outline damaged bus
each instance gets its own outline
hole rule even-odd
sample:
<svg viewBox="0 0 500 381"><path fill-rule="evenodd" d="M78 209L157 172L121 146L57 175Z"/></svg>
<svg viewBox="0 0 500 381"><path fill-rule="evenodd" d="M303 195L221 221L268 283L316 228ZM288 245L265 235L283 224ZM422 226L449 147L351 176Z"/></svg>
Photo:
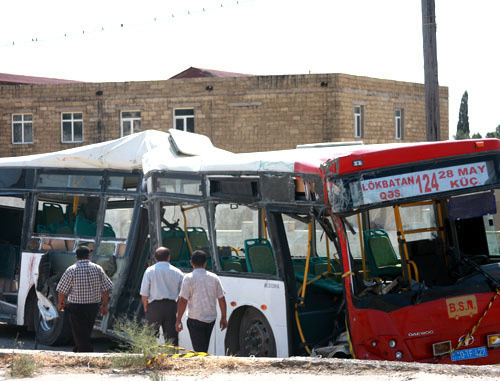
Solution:
<svg viewBox="0 0 500 381"><path fill-rule="evenodd" d="M398 145L365 146L346 155L336 155L322 165L326 200L340 251L345 292L346 321L353 357L361 359L415 361L439 363L480 364L500 363L500 294L499 206L500 198L500 140L485 139Z"/></svg>
<svg viewBox="0 0 500 381"><path fill-rule="evenodd" d="M306 354L343 357L350 357L345 326L345 301L340 250L325 204L322 181L319 171L320 164L336 153L352 151L350 144L344 143L269 152L218 155L166 160L148 153L145 157L144 173L147 184L147 200L150 217L150 238L153 246L163 245L170 248L172 263L186 272L191 271L190 256L194 250L202 249L211 255L206 268L218 274L226 292L228 329L223 331L214 328L208 352L220 355L283 357ZM180 347L192 348L188 332L184 329L179 336Z"/></svg>
<svg viewBox="0 0 500 381"><path fill-rule="evenodd" d="M57 311L56 285L65 269L75 262L75 249L84 244L92 250L91 260L101 265L113 283L108 314L96 323L96 329L109 334L117 317L136 317L142 310L139 290L142 274L150 258L148 211L144 203L142 159L146 152L159 148L165 157L187 156L176 150L175 134L182 141L183 132L166 133L157 131L147 131L116 140L47 154L0 159L0 321L35 329L37 342L47 345L63 344L71 340L71 331L66 317ZM212 148L206 137L198 146L205 152ZM195 137L190 137L192 155L197 146Z"/></svg>

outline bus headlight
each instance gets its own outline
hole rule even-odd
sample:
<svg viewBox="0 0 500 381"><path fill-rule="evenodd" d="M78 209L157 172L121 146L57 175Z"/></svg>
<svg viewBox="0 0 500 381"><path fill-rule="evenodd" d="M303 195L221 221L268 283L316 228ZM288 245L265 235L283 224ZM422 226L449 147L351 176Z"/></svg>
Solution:
<svg viewBox="0 0 500 381"><path fill-rule="evenodd" d="M403 355L404 354L400 351L397 351L395 354L396 359L400 360L401 358L402 360Z"/></svg>
<svg viewBox="0 0 500 381"><path fill-rule="evenodd" d="M451 346L451 341L442 341L444 342L440 342L432 344L433 351L433 355L436 356L440 356L451 352L452 347Z"/></svg>
<svg viewBox="0 0 500 381"><path fill-rule="evenodd" d="M487 336L487 343L488 347L493 348L495 348L500 347L500 334L493 334Z"/></svg>
<svg viewBox="0 0 500 381"><path fill-rule="evenodd" d="M393 339L389 341L389 347L391 348L395 348L396 346L396 341Z"/></svg>

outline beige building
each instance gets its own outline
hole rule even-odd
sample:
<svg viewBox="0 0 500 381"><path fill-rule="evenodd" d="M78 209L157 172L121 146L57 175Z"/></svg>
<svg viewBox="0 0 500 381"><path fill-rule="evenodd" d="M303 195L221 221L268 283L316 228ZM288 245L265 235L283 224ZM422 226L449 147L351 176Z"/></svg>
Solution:
<svg viewBox="0 0 500 381"><path fill-rule="evenodd" d="M11 84L0 81L0 156L15 156L55 151L117 138L121 136L147 129L167 130L174 127L203 134L211 138L215 146L236 152L259 151L292 148L299 144L338 141L362 140L367 144L372 143L425 141L426 137L424 85L341 74L327 74L255 76L190 69L168 80L140 82L100 83L83 83L73 82L49 84ZM441 140L448 139L448 88L442 86L440 93Z"/></svg>

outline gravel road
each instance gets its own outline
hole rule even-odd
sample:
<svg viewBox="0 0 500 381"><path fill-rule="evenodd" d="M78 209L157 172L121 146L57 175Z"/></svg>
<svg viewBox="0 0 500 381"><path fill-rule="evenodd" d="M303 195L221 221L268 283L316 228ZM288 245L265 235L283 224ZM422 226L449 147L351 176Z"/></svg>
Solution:
<svg viewBox="0 0 500 381"><path fill-rule="evenodd" d="M23 350L18 353L33 355L34 359L51 366L39 367L34 377L26 378L26 380L42 381L67 381L69 377L73 381L87 380L91 381L104 380L116 381L129 380L208 381L255 381L256 376L260 380L281 381L304 381L304 379L316 381L330 380L341 381L377 381L381 380L402 381L432 381L451 380L455 381L500 380L500 366L464 366L354 360L305 358L273 359L221 357L181 359L165 359L158 363L155 370L140 369L133 371L101 367L103 362L111 355L95 353L90 355L81 355L65 352L31 351ZM0 350L0 377L9 377L9 363L13 350ZM80 364L77 366L66 366L71 362Z"/></svg>

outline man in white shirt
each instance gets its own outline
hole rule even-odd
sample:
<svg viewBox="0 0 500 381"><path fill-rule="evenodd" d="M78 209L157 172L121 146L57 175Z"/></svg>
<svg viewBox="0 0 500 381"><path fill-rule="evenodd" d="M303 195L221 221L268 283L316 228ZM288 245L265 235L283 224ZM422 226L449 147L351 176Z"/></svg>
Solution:
<svg viewBox="0 0 500 381"><path fill-rule="evenodd" d="M175 326L176 321L177 301L184 275L181 270L170 264L170 253L168 248L161 247L156 250L155 255L156 263L146 269L143 278L140 292L144 308L146 320L151 324L162 327L163 333L166 340L171 339L174 345L178 346L178 333Z"/></svg>
<svg viewBox="0 0 500 381"><path fill-rule="evenodd" d="M188 315L187 324L193 348L197 352L207 352L213 327L217 316L216 303L218 302L221 312L220 329L223 330L227 327L226 312L226 302L223 289L220 280L217 275L205 270L207 259L205 252L198 250L192 253L191 264L194 268L192 273L185 275L179 296L176 328L179 333L183 328L181 321L187 305L188 307Z"/></svg>

